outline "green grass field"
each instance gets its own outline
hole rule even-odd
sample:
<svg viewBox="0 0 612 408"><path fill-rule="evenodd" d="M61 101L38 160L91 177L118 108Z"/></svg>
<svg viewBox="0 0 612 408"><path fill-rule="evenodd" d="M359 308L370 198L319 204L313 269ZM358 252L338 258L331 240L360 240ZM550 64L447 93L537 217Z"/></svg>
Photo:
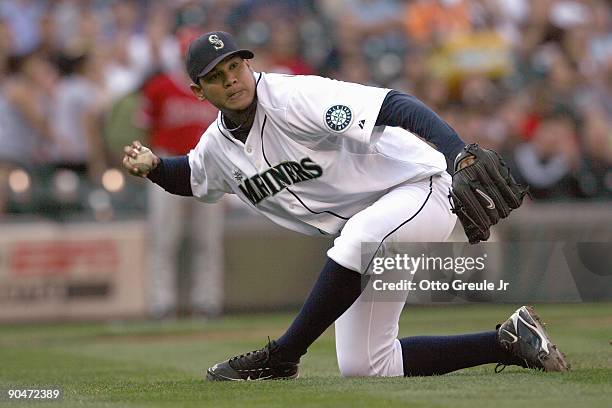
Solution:
<svg viewBox="0 0 612 408"><path fill-rule="evenodd" d="M203 381L202 374L205 368L232 355L261 347L269 337L277 337L290 322L292 314L249 315L230 317L208 322L186 321L158 324L147 322L119 322L99 324L0 325L0 389L10 386L59 385L65 390L62 402L29 404L33 406L166 407L190 406L197 407L383 407L541 407L611 407L612 400L612 304L571 304L567 305L541 305L535 308L548 324L549 333L567 355L574 369L568 374L544 373L513 367L494 375L492 364L437 377L411 378L374 378L344 379L338 376L332 330L318 340L303 360L300 379L295 381L236 383L212 383ZM428 334L449 334L488 330L514 310L513 305L469 305L449 307L409 307L403 314L401 336ZM27 402L10 403L0 400L0 406L28 406Z"/></svg>

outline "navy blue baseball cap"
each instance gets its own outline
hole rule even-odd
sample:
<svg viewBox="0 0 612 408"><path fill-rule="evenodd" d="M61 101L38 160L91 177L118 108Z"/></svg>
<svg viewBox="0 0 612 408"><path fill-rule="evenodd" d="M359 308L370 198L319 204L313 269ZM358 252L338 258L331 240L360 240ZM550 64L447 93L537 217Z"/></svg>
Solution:
<svg viewBox="0 0 612 408"><path fill-rule="evenodd" d="M215 65L224 59L235 54L240 56L245 59L252 59L254 55L252 51L238 47L231 34L221 31L213 31L202 35L191 42L188 49L186 57L186 68L189 76L196 85L199 78L205 75L213 69Z"/></svg>

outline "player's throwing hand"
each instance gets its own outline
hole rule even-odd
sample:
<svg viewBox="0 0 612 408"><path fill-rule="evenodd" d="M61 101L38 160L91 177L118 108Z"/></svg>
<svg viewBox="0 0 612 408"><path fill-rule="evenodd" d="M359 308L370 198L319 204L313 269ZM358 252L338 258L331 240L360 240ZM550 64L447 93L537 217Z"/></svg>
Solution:
<svg viewBox="0 0 612 408"><path fill-rule="evenodd" d="M123 164L124 168L128 170L131 175L146 178L150 171L154 169L160 162L160 160L151 150L144 146L138 141L133 141L131 145L127 146L124 146L124 153Z"/></svg>

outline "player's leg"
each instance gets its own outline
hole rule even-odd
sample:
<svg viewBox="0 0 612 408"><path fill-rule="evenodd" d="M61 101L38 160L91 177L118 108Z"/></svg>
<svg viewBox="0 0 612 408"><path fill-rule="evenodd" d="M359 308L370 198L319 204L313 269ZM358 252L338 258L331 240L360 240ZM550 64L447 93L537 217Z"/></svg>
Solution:
<svg viewBox="0 0 612 408"><path fill-rule="evenodd" d="M569 367L564 354L560 352L550 339L532 308L522 306L494 331L452 336L427 336L411 337L400 339L404 362L404 375L410 376L438 375L461 369L489 363L497 363L496 372L507 365L515 365L548 371L567 371Z"/></svg>
<svg viewBox="0 0 612 408"><path fill-rule="evenodd" d="M443 374L461 369L489 363L498 363L506 365L523 365L523 361L512 357L501 345L496 331L447 336L421 336L398 339L397 335L399 328L397 322L403 306L393 302L383 301L371 301L369 297L367 300L357 300L353 305L336 323L336 342L339 368L343 376L423 376Z"/></svg>
<svg viewBox="0 0 612 408"><path fill-rule="evenodd" d="M455 223L455 218L448 209L447 193L448 179L438 176L428 180L399 187L388 193L371 206L365 209L350 219L329 252L330 257L340 263L354 268L363 267L361 260L361 251L357 249L362 242L380 242L388 247L397 242L435 242L444 241L451 232ZM360 297L336 322L336 347L340 372L345 376L404 376L402 347L397 337L399 329L398 322L409 291L377 292L369 284Z"/></svg>
<svg viewBox="0 0 612 408"><path fill-rule="evenodd" d="M215 365L207 370L206 378L210 380L234 380L285 379L296 378L298 374L298 364L301 356L306 353L309 346L343 313L350 307L360 295L361 289L361 273L343 267L332 260L328 259L302 308L287 331L276 341L271 341L267 346L260 350L235 357L227 361Z"/></svg>
<svg viewBox="0 0 612 408"><path fill-rule="evenodd" d="M408 292L393 291L391 300L389 293L373 291L370 284L354 304L336 322L336 342L339 368L343 376L392 376L437 375L488 363L495 363L545 369L551 371L564 371L568 368L563 356L552 343L539 323L537 318L529 309L521 308L501 326L501 330L450 336L422 336L397 339L399 329L398 322ZM385 217L390 216L396 220L406 216L398 203L411 203L413 215L390 235L384 235L387 242L431 242L444 241L450 233L454 224L454 219L447 208L446 193L450 179L446 177L435 179L429 195L424 198L423 186L411 185L393 190L372 206L353 217L342 232L347 234L347 240L363 234L359 229L367 229L368 234L385 224ZM346 244L349 249L354 243L342 241L342 234L333 248L340 248ZM386 253L392 256L392 244ZM337 257L338 262L343 262L342 257ZM336 251L340 255L346 252Z"/></svg>
<svg viewBox="0 0 612 408"><path fill-rule="evenodd" d="M186 198L170 195L154 183L148 183L149 208L148 219L148 236L150 240L149 271L150 280L149 285L150 292L149 303L149 311L152 317L159 318L170 316L177 310L177 255L180 247L181 233L183 227L185 202Z"/></svg>
<svg viewBox="0 0 612 408"><path fill-rule="evenodd" d="M221 314L224 298L224 285L223 264L224 248L223 243L224 233L224 208L222 203L204 205L192 200L189 207L192 214L189 225L192 242L192 278L191 301L194 313L206 316L215 316Z"/></svg>
<svg viewBox="0 0 612 408"><path fill-rule="evenodd" d="M492 363L500 365L516 365L528 368L542 369L548 371L566 371L570 368L563 355L553 343L541 324L539 318L530 307L521 307L502 324L497 326L495 330L483 332L448 336L420 336L398 339L402 349L403 371L406 376L438 375L469 367ZM444 174L443 182L438 185L442 187L439 194L431 196L438 198L436 205L446 207L446 194L451 178ZM413 233L410 229L402 229L393 237L400 242L408 242ZM378 323L374 323L375 329Z"/></svg>

